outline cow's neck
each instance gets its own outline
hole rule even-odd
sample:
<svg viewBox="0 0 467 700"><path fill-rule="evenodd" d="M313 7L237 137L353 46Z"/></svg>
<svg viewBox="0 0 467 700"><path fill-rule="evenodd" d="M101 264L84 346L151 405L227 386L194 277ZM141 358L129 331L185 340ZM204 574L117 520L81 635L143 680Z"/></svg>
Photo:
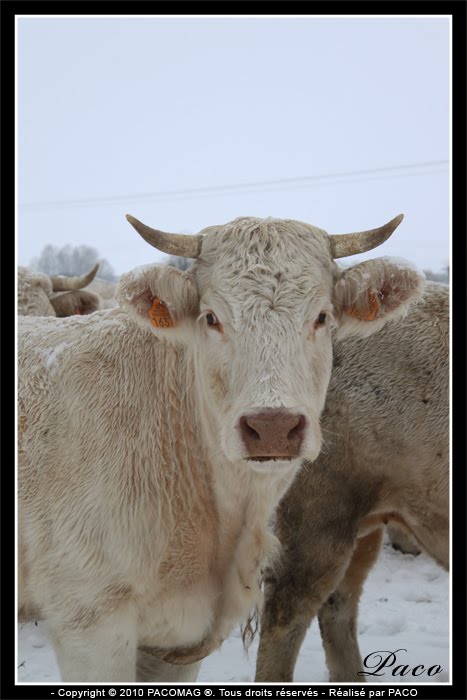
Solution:
<svg viewBox="0 0 467 700"><path fill-rule="evenodd" d="M222 585L222 594L214 628L212 632L213 640L220 644L240 621L245 622L253 610L259 606L261 601L261 582L263 571L279 552L279 541L270 531L269 524L274 509L291 480L292 476L283 474L273 478L269 475L246 471L243 464L243 472L234 465L228 465L233 467L231 474L232 480L228 478L223 482L217 478L215 482L215 491L224 507L223 512L219 513L220 536L224 538L225 547L220 545L219 555L223 559L221 569L224 573ZM248 494L247 498L242 498L242 494Z"/></svg>
<svg viewBox="0 0 467 700"><path fill-rule="evenodd" d="M180 523L173 519L173 513L183 512L186 530L203 549L199 551L200 568L193 567L192 578L193 586L207 573L217 592L213 612L214 618L207 640L210 649L218 646L240 622L247 621L251 613L261 602L261 572L278 550L278 542L269 530L269 523L275 507L291 482L294 472L292 467L276 474L255 472L242 461L229 461L219 448L219 431L218 418L203 391L192 353L185 351L180 347L173 347L171 352L166 352L162 380L164 396L164 414L161 418L171 442L163 474L167 482L164 486L167 522L172 522L171 535L167 542L167 550L163 565L164 571L177 570L183 547L179 541ZM160 441L164 449L163 434Z"/></svg>
<svg viewBox="0 0 467 700"><path fill-rule="evenodd" d="M261 595L260 587L262 571L266 565L279 551L279 543L270 531L269 525L273 511L293 479L296 470L292 467L273 473L252 471L242 460L235 462L228 460L219 448L219 429L216 416L197 380L198 375L193 361L193 395L195 399L193 414L195 418L195 433L202 437L203 446L199 449L207 456L218 523L218 539L217 568L222 578L221 593L213 634L219 642L226 638L234 626L241 620L246 620L252 610L260 603Z"/></svg>

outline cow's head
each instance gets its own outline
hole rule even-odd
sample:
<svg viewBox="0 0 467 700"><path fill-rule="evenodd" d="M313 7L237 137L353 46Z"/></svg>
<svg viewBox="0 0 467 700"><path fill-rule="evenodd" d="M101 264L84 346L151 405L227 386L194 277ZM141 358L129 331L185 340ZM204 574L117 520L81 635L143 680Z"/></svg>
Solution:
<svg viewBox="0 0 467 700"><path fill-rule="evenodd" d="M149 228L132 217L126 217L145 240L162 251L197 259L187 273L167 266L148 266L137 269L123 277L118 292L119 303L142 325L158 336L176 342L185 341L194 353L197 379L207 426L217 436L217 446L230 461L244 460L255 469L276 469L304 458L315 460L321 448L320 414L323 408L332 366L332 338L351 334L368 335L378 330L388 321L400 318L423 289L424 275L403 261L379 258L343 270L334 259L370 250L386 240L404 217L399 216L381 228L360 233L330 236L325 231L298 221L275 219L239 218L228 224L205 229L197 236L168 234Z"/></svg>
<svg viewBox="0 0 467 700"><path fill-rule="evenodd" d="M103 308L103 301L99 295L91 291L79 289L61 293L52 296L50 300L55 312L56 316L61 318L73 315L87 315Z"/></svg>
<svg viewBox="0 0 467 700"><path fill-rule="evenodd" d="M99 267L97 263L87 274L78 277L50 276L44 273L36 272L22 267L18 268L18 311L19 315L52 316L64 317L75 314L86 314L91 313L101 308L102 302L99 296L91 292L82 291L83 287L87 286L94 278Z"/></svg>

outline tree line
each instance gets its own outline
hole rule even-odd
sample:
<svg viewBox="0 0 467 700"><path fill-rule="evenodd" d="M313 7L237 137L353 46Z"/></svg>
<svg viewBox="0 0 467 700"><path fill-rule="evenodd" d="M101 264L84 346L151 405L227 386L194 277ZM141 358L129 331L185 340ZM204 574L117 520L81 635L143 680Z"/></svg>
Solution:
<svg viewBox="0 0 467 700"><path fill-rule="evenodd" d="M35 270L52 275L80 276L86 273L99 261L98 277L111 282L116 282L118 278L111 264L104 258L100 257L98 250L91 246L83 245L75 246L67 245L59 247L48 244L44 248L39 256L31 261L31 267ZM445 283L450 283L450 268L447 264L437 273L429 269L423 270L428 280ZM187 270L194 262L190 259L171 255L168 260L168 264L183 271Z"/></svg>

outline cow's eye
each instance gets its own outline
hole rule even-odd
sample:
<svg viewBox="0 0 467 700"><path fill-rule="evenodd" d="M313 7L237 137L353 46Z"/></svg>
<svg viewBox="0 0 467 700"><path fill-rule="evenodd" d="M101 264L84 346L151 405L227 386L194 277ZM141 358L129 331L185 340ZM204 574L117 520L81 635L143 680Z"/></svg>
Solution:
<svg viewBox="0 0 467 700"><path fill-rule="evenodd" d="M320 327L324 326L326 322L327 315L325 312L321 312L316 318L316 319L313 326L314 330L318 329Z"/></svg>
<svg viewBox="0 0 467 700"><path fill-rule="evenodd" d="M322 325L324 324L326 320L326 316L327 316L325 312L321 312L318 316L316 320L316 325Z"/></svg>
<svg viewBox="0 0 467 700"><path fill-rule="evenodd" d="M220 324L217 318L214 313L210 312L209 311L206 315L206 321L208 325L215 328L220 326Z"/></svg>

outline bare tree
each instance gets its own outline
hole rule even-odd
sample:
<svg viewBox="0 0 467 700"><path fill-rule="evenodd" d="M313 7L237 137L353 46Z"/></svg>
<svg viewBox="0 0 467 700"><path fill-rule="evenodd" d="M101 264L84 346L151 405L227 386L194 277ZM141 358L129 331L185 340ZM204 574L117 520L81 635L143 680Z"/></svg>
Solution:
<svg viewBox="0 0 467 700"><path fill-rule="evenodd" d="M422 270L425 274L427 280L446 283L449 284L450 278L450 271L449 264L443 268L441 272L436 273L429 270Z"/></svg>
<svg viewBox="0 0 467 700"><path fill-rule="evenodd" d="M117 281L117 276L109 262L105 259L99 257L99 253L97 249L93 247L85 245L74 246L66 245L61 248L48 244L43 249L38 258L34 258L31 262L31 267L35 270L44 272L50 275L67 275L65 276L83 275L99 261L99 269L98 274L99 278L113 282Z"/></svg>

